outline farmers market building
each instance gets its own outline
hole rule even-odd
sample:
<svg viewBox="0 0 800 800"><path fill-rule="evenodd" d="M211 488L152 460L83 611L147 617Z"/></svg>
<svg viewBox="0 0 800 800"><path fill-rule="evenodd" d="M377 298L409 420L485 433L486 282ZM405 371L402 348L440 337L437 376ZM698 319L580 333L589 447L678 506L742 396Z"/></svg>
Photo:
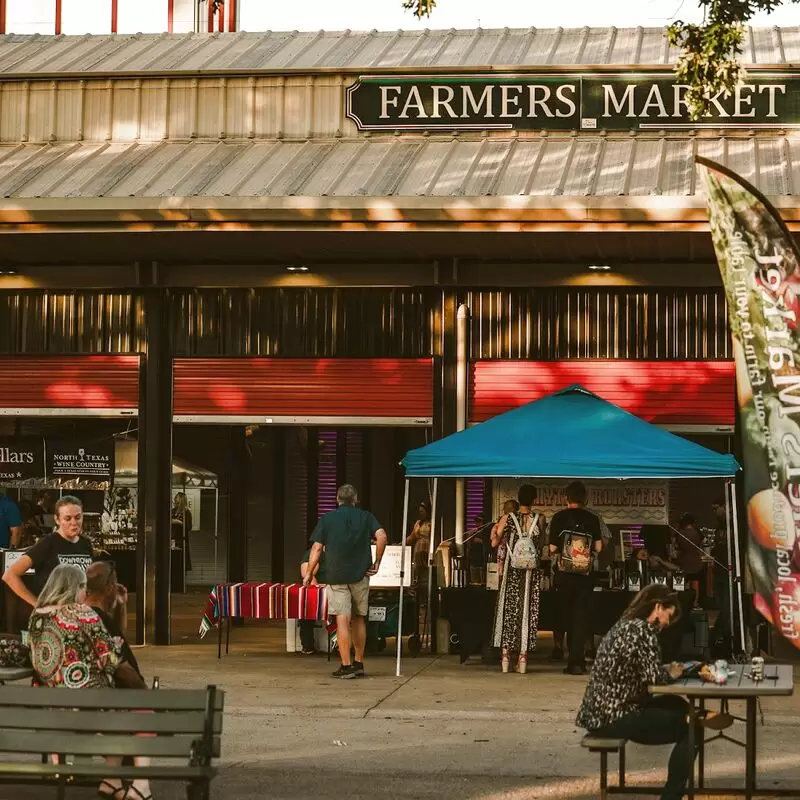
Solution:
<svg viewBox="0 0 800 800"><path fill-rule="evenodd" d="M693 123L670 68L674 58L661 29L614 29L53 36L0 37L0 226L4 234L0 266L0 432L4 435L114 442L115 493L87 504L106 549L127 561L137 593L137 638L168 643L170 593L226 580L294 580L306 537L320 513L335 506L335 485L348 480L397 541L402 533L403 475L396 465L406 450L576 382L642 417L725 452L734 445L734 373L722 291L693 160L698 154L730 166L769 195L794 230L798 225L800 85L787 66L800 61L800 39L794 31L748 30L746 82L731 96L714 98L709 115ZM442 486L446 536L493 512L491 484L469 480L458 508L454 483ZM170 509L175 491L184 491L193 510L191 569L176 566L170 543ZM705 510L717 489L682 487L669 492L669 508Z"/></svg>

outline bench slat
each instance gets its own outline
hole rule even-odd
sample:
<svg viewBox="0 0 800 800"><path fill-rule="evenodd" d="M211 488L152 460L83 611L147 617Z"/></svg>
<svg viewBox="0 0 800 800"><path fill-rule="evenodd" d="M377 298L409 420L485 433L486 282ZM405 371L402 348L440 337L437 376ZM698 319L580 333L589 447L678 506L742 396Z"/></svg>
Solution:
<svg viewBox="0 0 800 800"><path fill-rule="evenodd" d="M183 711L151 714L141 713L111 713L107 711L78 711L73 708L59 710L58 709L5 708L0 715L0 729L11 729L47 731L68 731L104 733L131 733L192 734L200 737L205 729L205 714L201 711ZM216 735L222 732L222 712L216 712L213 721L213 730Z"/></svg>
<svg viewBox="0 0 800 800"><path fill-rule="evenodd" d="M141 756L173 758L188 758L193 745L200 737L188 735L179 735L152 737L135 736L80 734L72 734L67 738L61 733L46 733L15 730L8 731L0 730L0 752L37 754L46 753L67 753L71 755L122 756ZM215 758L219 757L221 749L219 736L213 737L212 754Z"/></svg>
<svg viewBox="0 0 800 800"><path fill-rule="evenodd" d="M580 743L582 747L592 750L618 750L623 748L626 744L627 740L623 738L605 737L585 735Z"/></svg>
<svg viewBox="0 0 800 800"><path fill-rule="evenodd" d="M204 711L206 706L206 690L167 689L158 691L125 689L87 689L73 690L60 688L38 687L0 686L0 719L5 708L22 707L42 708L59 707L105 710L103 709L178 711ZM215 694L215 710L222 711L224 707L224 692L218 689Z"/></svg>
<svg viewBox="0 0 800 800"><path fill-rule="evenodd" d="M0 762L0 783L7 783L3 776L28 776L37 780L58 775L69 775L78 778L136 777L146 779L182 779L189 780L203 778L213 778L218 770L213 767L197 767L164 765L144 767L127 766L111 767L105 764L87 764L65 765L42 764L33 762L14 763L10 762Z"/></svg>

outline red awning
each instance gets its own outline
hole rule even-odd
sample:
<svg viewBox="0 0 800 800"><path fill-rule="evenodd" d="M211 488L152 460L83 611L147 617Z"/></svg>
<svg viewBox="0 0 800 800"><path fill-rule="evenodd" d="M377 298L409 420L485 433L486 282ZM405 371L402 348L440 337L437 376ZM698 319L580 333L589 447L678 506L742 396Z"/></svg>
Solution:
<svg viewBox="0 0 800 800"><path fill-rule="evenodd" d="M26 355L0 356L0 415L31 416L112 416L137 414L139 399L139 356L127 355Z"/></svg>
<svg viewBox="0 0 800 800"><path fill-rule="evenodd" d="M431 359L341 359L243 358L180 358L174 362L174 418L176 422L189 422L360 425L431 425L433 409L433 367Z"/></svg>
<svg viewBox="0 0 800 800"><path fill-rule="evenodd" d="M733 361L664 361L596 360L548 362L482 360L472 363L469 413L471 422L479 422L576 383L580 384L596 394L649 422L673 427L700 426L730 427L735 423L735 374Z"/></svg>

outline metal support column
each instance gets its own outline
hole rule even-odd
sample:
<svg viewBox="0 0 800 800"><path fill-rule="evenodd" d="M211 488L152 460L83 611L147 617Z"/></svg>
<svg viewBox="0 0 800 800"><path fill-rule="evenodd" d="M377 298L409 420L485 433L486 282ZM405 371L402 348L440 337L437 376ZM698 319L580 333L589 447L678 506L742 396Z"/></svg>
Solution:
<svg viewBox="0 0 800 800"><path fill-rule="evenodd" d="M142 360L138 450L139 504L139 535L137 559L137 641L166 645L170 644L171 537L172 424L173 355L170 337L168 290L155 287L155 265L152 265L144 300L144 311L147 351Z"/></svg>
<svg viewBox="0 0 800 800"><path fill-rule="evenodd" d="M246 578L247 548L247 498L249 482L249 455L247 447L245 429L239 426L229 428L229 443L228 450L229 456L227 482L228 508L228 582L243 582Z"/></svg>

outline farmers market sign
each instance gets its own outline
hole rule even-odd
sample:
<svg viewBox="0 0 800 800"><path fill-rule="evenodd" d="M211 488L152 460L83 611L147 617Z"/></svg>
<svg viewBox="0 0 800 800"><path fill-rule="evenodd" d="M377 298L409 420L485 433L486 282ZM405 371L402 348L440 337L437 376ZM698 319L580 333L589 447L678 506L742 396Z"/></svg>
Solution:
<svg viewBox="0 0 800 800"><path fill-rule="evenodd" d="M747 80L730 94L719 93L711 99L709 112L697 122L689 118L685 87L664 73L633 75L531 75L363 76L346 89L346 114L362 130L662 130L717 128L759 129L800 127L800 79L765 73L750 73Z"/></svg>

